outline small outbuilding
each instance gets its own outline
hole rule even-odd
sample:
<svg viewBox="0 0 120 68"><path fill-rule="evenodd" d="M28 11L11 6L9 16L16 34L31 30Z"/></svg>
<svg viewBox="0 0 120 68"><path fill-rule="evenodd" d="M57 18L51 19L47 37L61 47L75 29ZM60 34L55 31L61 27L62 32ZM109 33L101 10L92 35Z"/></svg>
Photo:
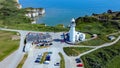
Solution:
<svg viewBox="0 0 120 68"><path fill-rule="evenodd" d="M112 36L108 36L109 41L110 40L114 40L115 38L115 36L111 35Z"/></svg>

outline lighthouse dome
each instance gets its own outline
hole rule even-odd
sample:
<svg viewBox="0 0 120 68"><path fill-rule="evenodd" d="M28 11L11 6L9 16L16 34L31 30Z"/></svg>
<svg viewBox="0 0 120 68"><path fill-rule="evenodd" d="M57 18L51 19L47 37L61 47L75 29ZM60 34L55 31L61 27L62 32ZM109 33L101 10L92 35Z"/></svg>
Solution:
<svg viewBox="0 0 120 68"><path fill-rule="evenodd" d="M75 23L75 19L73 17L71 21L71 22Z"/></svg>

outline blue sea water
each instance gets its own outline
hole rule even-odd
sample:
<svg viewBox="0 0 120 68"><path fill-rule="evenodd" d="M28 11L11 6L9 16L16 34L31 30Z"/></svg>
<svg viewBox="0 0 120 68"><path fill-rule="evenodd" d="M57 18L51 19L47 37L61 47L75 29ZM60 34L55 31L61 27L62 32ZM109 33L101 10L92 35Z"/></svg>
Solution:
<svg viewBox="0 0 120 68"><path fill-rule="evenodd" d="M38 8L40 7L45 8L46 12L44 16L41 16L37 19L37 23L44 23L50 26L53 26L59 24L69 25L70 23L71 18L77 18L81 16L90 15L93 13L101 13L105 12L109 9L110 9L114 11L119 11L120 9L120 0L19 0L22 5L23 8L30 7Z"/></svg>

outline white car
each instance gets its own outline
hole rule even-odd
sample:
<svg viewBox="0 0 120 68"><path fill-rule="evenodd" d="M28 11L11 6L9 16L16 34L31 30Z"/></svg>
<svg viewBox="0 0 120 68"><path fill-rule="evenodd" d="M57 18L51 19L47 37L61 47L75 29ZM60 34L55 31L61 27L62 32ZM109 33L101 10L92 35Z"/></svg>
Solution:
<svg viewBox="0 0 120 68"><path fill-rule="evenodd" d="M44 61L44 64L49 64L50 61Z"/></svg>

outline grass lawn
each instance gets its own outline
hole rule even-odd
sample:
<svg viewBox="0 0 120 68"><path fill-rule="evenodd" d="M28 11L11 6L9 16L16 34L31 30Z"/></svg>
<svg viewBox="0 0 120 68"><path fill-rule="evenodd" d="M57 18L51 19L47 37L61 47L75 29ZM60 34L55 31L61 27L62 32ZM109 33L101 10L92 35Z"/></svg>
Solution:
<svg viewBox="0 0 120 68"><path fill-rule="evenodd" d="M40 63L41 65L45 60L46 56L48 53L49 52L45 52L43 55L41 60Z"/></svg>
<svg viewBox="0 0 120 68"><path fill-rule="evenodd" d="M86 35L86 39L90 39L92 35L91 35L87 33L84 35Z"/></svg>
<svg viewBox="0 0 120 68"><path fill-rule="evenodd" d="M17 33L13 32L1 31L0 32L0 61L1 61L5 58L16 50L18 49L19 45L19 40L11 40L11 36L15 35Z"/></svg>
<svg viewBox="0 0 120 68"><path fill-rule="evenodd" d="M17 68L22 68L22 67L28 56L28 54L25 54L23 58L19 64L18 64Z"/></svg>
<svg viewBox="0 0 120 68"><path fill-rule="evenodd" d="M78 45L82 45L93 46L98 46L102 44L107 43L105 41L99 38L97 38L95 39L83 42L82 42Z"/></svg>
<svg viewBox="0 0 120 68"><path fill-rule="evenodd" d="M118 56L117 56L109 62L106 66L106 68L120 68L120 55Z"/></svg>
<svg viewBox="0 0 120 68"><path fill-rule="evenodd" d="M78 56L79 54L89 50L93 48L87 48L75 47L65 47L63 48L65 53L69 56Z"/></svg>
<svg viewBox="0 0 120 68"><path fill-rule="evenodd" d="M97 38L92 40L86 41L79 43L79 45L94 46L98 46L101 45L105 43L111 42L113 42L109 40L106 35L98 35L98 37Z"/></svg>
<svg viewBox="0 0 120 68"><path fill-rule="evenodd" d="M62 53L59 52L59 56L61 57L60 64L60 68L65 68L65 61L63 56Z"/></svg>

